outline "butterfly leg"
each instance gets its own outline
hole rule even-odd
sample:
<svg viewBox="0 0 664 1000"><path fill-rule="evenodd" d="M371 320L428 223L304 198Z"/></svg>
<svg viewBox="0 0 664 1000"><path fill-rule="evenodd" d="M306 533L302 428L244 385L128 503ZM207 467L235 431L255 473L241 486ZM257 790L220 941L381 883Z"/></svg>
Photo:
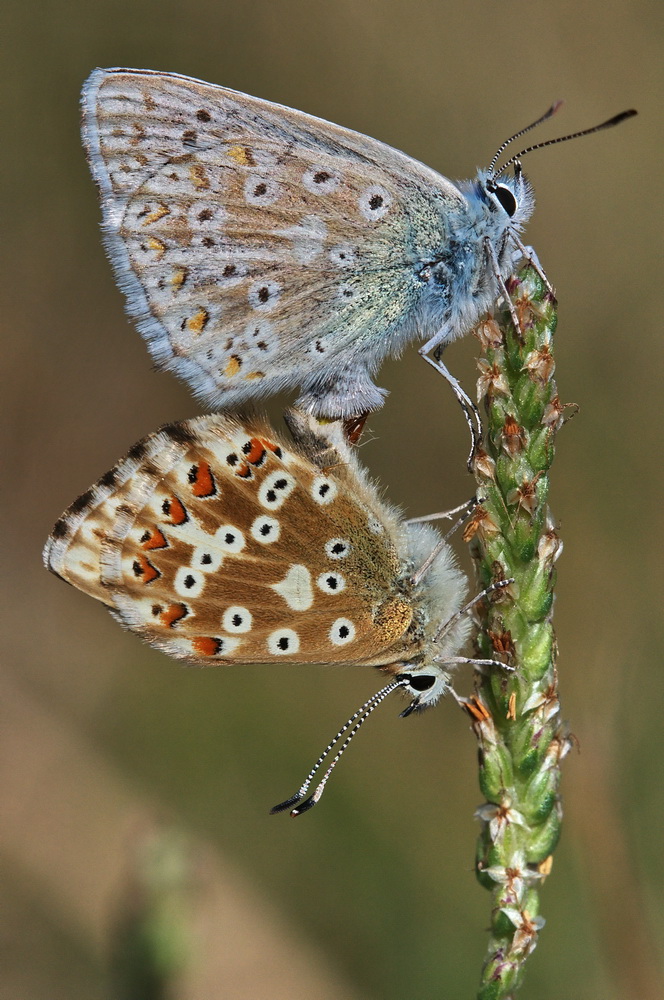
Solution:
<svg viewBox="0 0 664 1000"><path fill-rule="evenodd" d="M490 594L497 592L509 586L515 582L513 577L496 581L488 586L478 594L469 602L439 627L433 638L433 642L439 642L442 637L449 632L454 625L478 603Z"/></svg>
<svg viewBox="0 0 664 1000"><path fill-rule="evenodd" d="M423 563L411 577L411 586L417 587L430 567L435 561L442 550L447 548L447 543L449 539L456 531L474 512L483 500L476 496L453 511L427 517L412 519L406 523L410 524L428 520L439 517L448 517L462 510L461 515L429 554Z"/></svg>
<svg viewBox="0 0 664 1000"><path fill-rule="evenodd" d="M441 356L444 346L443 339L445 334L441 331L432 338L419 349L419 354L446 379L455 394L462 409L468 425L471 437L471 448L467 462L469 471L472 471L474 459L481 441L483 430L479 411L458 381L442 362ZM428 353L434 351L433 356Z"/></svg>
<svg viewBox="0 0 664 1000"><path fill-rule="evenodd" d="M514 231L510 230L509 237L521 254L533 267L545 285L550 294L555 298L555 290L551 284L539 261L537 254L533 248L525 245Z"/></svg>
<svg viewBox="0 0 664 1000"><path fill-rule="evenodd" d="M515 667L500 660L488 658L479 658L459 656L450 656L438 661L445 664L464 665L472 665L476 667L486 667L498 669L508 672L515 672ZM448 690L452 691L451 686Z"/></svg>
<svg viewBox="0 0 664 1000"><path fill-rule="evenodd" d="M479 498L474 495L471 499L450 510L409 518L404 521L407 525L445 519L450 519L457 514L468 511L472 512L478 505L483 502L483 498ZM464 516L455 526L455 530L465 518Z"/></svg>
<svg viewBox="0 0 664 1000"><path fill-rule="evenodd" d="M484 239L484 246L488 262L499 289L509 309L511 319L516 333L519 338L523 341L523 332L515 307L508 290L501 272L499 262L491 240L488 237Z"/></svg>

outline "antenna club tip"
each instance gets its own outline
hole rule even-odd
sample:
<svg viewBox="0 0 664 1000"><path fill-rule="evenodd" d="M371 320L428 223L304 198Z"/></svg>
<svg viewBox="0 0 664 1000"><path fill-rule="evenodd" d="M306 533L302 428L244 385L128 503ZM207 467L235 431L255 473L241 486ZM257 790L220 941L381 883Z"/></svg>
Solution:
<svg viewBox="0 0 664 1000"><path fill-rule="evenodd" d="M290 815L291 818L296 818L306 812L318 803L318 799L313 795L295 808L291 810Z"/></svg>
<svg viewBox="0 0 664 1000"><path fill-rule="evenodd" d="M270 809L270 815L274 815L279 813L285 811L300 801L302 797L300 793L297 793L288 799L276 805Z"/></svg>

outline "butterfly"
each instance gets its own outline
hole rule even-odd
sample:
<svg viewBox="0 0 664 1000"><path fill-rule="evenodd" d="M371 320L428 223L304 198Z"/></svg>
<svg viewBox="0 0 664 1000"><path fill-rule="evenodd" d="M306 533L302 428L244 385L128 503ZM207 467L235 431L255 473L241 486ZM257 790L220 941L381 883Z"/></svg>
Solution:
<svg viewBox="0 0 664 1000"><path fill-rule="evenodd" d="M408 156L376 140L307 114L177 74L129 69L94 70L83 89L83 138L101 197L104 241L127 304L158 365L183 378L203 401L229 411L259 397L300 385L299 406L320 417L352 417L381 407L384 393L372 380L384 356L397 354L412 339L427 341L420 350L425 356L471 330L493 303L522 253L528 253L518 236L534 209L533 191L518 164L514 176L501 176L495 160L473 180L456 184ZM438 358L426 357L451 383L467 413L474 405ZM551 116L556 106L530 127Z"/></svg>
<svg viewBox="0 0 664 1000"><path fill-rule="evenodd" d="M408 523L380 497L347 443L343 422L322 425L305 412L290 411L289 420L297 441L286 442L261 420L214 414L164 426L132 447L126 456L72 504L57 521L44 550L45 565L64 580L106 605L116 619L157 649L194 665L290 662L352 664L379 667L392 680L360 710L368 715L390 691L401 688L412 698L405 714L434 704L447 689L449 676L469 633L470 623L462 607L468 584L449 545L430 524Z"/></svg>

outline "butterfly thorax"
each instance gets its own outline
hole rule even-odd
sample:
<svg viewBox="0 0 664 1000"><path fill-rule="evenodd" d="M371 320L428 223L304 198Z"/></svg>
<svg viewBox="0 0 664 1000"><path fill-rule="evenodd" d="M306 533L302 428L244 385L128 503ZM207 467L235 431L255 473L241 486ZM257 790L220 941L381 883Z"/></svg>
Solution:
<svg viewBox="0 0 664 1000"><path fill-rule="evenodd" d="M383 654L383 666L389 673L424 672L433 664L444 661L446 655L456 655L466 639L469 629L468 619L461 619L441 642L435 642L434 637L440 627L450 620L462 606L466 593L466 578L458 567L452 550L445 546L424 577L417 583L413 584L413 576L440 540L439 532L429 526L421 524L409 524L401 528L399 542L401 573L397 585L401 601L412 610L408 627Z"/></svg>

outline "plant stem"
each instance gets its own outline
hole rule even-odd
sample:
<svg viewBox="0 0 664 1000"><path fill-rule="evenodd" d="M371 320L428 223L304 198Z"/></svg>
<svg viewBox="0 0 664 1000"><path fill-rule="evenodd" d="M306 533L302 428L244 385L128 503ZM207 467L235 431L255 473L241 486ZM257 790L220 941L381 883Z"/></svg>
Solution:
<svg viewBox="0 0 664 1000"><path fill-rule="evenodd" d="M553 333L556 325L556 304L537 272L529 265L507 284L522 329L516 332L507 309L477 330L483 350L479 359L478 399L486 401L487 421L484 448L476 457L475 471L482 503L465 531L483 588L498 579L514 578L514 583L481 604L478 655L504 661L506 670L493 669L476 674L476 694L465 702L479 744L480 786L487 801L476 813L482 825L477 847L476 872L480 883L492 892L491 936L477 1000L501 1000L513 997L521 982L526 958L533 950L544 922L540 915L539 888L551 869L551 855L559 837L561 818L559 794L560 763L572 744L560 717L557 687L555 636L551 622L556 559L562 548L548 508L549 471L554 455L554 438L564 419L554 379Z"/></svg>

